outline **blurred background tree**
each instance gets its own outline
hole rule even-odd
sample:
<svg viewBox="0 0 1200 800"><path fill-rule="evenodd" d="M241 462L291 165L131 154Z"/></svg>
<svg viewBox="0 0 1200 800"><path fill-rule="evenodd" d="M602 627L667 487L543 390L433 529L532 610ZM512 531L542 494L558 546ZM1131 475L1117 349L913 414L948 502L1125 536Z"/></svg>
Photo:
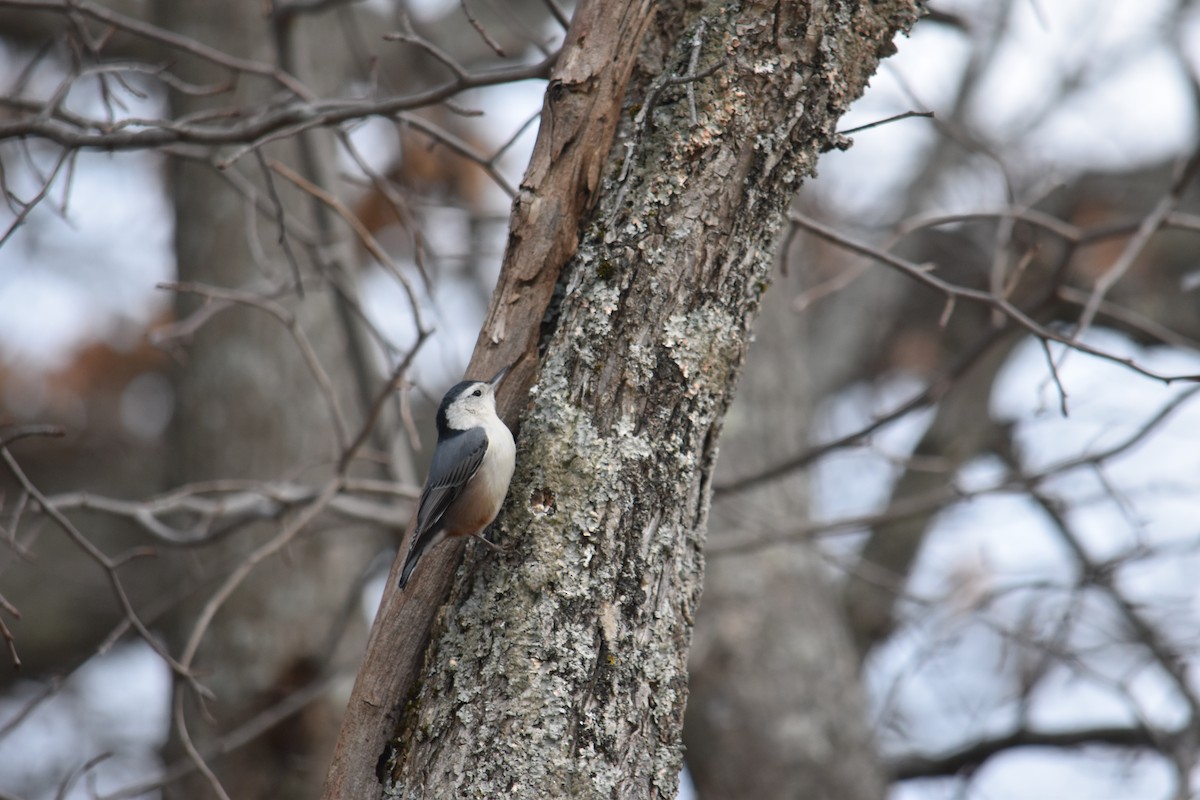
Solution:
<svg viewBox="0 0 1200 800"><path fill-rule="evenodd" d="M0 2L6 82L0 141L7 215L0 247L0 443L4 444L0 621L13 656L0 672L0 790L13 797L146 795L313 796L366 628L428 452L430 405L464 369L498 269L510 201L534 137L545 79L570 13L551 2L495 5L298 2L284 4ZM1197 374L1196 68L1200 15L1193 2L992 3L935 1L842 124L855 146L827 154L797 196L736 402L726 420L709 527L705 586L691 649L686 762L699 797L1189 797L1193 792L1200 705L1194 688L1200 404L1186 379Z"/></svg>

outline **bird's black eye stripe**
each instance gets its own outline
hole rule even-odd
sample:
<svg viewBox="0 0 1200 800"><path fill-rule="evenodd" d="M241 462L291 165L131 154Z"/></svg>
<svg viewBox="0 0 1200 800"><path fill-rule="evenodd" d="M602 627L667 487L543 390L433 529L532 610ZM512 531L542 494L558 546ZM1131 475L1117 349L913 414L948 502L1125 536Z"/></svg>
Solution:
<svg viewBox="0 0 1200 800"><path fill-rule="evenodd" d="M472 392L473 396L479 397L483 394L481 389L476 389L473 393Z"/></svg>

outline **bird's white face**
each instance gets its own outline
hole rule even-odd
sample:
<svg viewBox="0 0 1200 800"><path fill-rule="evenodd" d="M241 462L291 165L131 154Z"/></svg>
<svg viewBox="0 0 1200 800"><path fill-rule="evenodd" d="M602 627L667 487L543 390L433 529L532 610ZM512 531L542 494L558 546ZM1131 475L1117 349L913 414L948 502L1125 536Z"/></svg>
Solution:
<svg viewBox="0 0 1200 800"><path fill-rule="evenodd" d="M469 385L447 408L446 418L450 427L456 430L465 430L482 425L485 420L495 415L495 397L493 387L485 382L476 382Z"/></svg>

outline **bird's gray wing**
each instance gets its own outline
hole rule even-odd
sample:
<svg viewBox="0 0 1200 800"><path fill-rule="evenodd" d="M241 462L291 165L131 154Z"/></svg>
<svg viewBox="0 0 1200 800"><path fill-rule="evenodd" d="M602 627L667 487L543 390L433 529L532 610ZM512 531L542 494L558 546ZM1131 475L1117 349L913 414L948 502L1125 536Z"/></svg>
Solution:
<svg viewBox="0 0 1200 800"><path fill-rule="evenodd" d="M486 433L482 428L474 428L439 442L434 454L428 478L420 499L414 543L435 528L447 510L482 464L488 445Z"/></svg>
<svg viewBox="0 0 1200 800"><path fill-rule="evenodd" d="M398 585L403 589L426 551L441 539L441 520L448 509L480 467L488 446L487 436L483 429L475 428L439 441L419 503L416 527L408 554L402 569Z"/></svg>

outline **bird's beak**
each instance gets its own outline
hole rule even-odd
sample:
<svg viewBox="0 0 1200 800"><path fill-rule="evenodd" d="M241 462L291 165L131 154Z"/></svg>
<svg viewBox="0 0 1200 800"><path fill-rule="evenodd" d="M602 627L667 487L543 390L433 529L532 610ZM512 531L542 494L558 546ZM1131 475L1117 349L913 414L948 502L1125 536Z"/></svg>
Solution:
<svg viewBox="0 0 1200 800"><path fill-rule="evenodd" d="M499 385L508 373L513 365L511 364L502 369L492 378L488 382L494 391Z"/></svg>

